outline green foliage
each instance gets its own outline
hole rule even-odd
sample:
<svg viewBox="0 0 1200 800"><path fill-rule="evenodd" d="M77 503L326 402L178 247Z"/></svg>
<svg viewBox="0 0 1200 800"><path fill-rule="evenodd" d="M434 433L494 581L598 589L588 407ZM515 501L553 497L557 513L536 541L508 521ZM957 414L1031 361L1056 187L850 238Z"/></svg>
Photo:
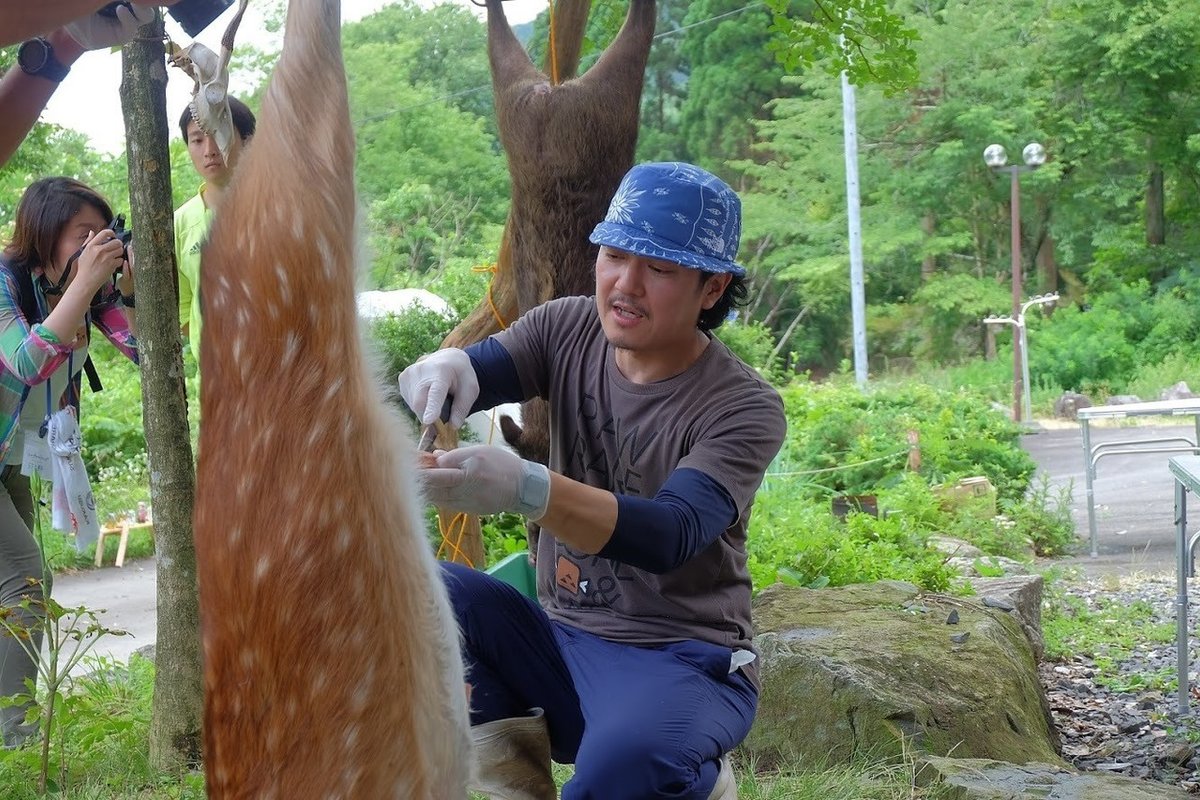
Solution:
<svg viewBox="0 0 1200 800"><path fill-rule="evenodd" d="M1003 505L1005 517L1032 547L1035 555L1042 557L1055 557L1067 555L1079 547L1071 511L1072 484L1056 488L1052 487L1047 476L1043 474L1032 484L1026 497L1018 501L1008 500Z"/></svg>
<svg viewBox="0 0 1200 800"><path fill-rule="evenodd" d="M1051 507L1049 487L1044 483L1024 496L1034 465L1018 444L1019 429L979 398L965 391L943 391L920 385L886 386L867 394L852 386L833 382L822 385L793 384L782 391L789 428L784 447L758 493L747 543L749 568L756 590L777 581L814 587L889 579L907 580L932 591L957 590L956 573L942 553L927 546L932 534L947 534L970 542L988 553L1026 560L1032 552L1062 552L1073 539L1068 488ZM947 503L933 487L967 475L985 475L1000 489L1005 516L995 518L985 502ZM876 495L880 517L853 511L842 522L831 513L832 495ZM909 430L918 430L922 457L920 473L904 471Z"/></svg>
<svg viewBox="0 0 1200 800"><path fill-rule="evenodd" d="M525 519L517 514L502 513L482 518L481 523L483 541L485 550L486 566L490 567L513 553L528 549L527 532Z"/></svg>
<svg viewBox="0 0 1200 800"><path fill-rule="evenodd" d="M770 26L770 14L765 7L732 0L700 0L686 4L686 15L678 24L689 32L679 43L679 56L689 67L686 92L679 107L678 124L683 153L676 153L672 158L687 158L707 168L722 172L724 161L749 155L754 133L752 119L764 116L767 103L775 98L795 93L784 84L784 70L768 49L772 43L781 46Z"/></svg>
<svg viewBox="0 0 1200 800"><path fill-rule="evenodd" d="M852 385L832 382L822 385L795 383L782 390L790 430L779 460L790 471L830 470L810 477L812 483L830 493L867 494L891 484L908 454L908 431L917 431L921 452L921 474L935 484L971 475L987 476L1002 498L1021 498L1035 467L1031 459L1016 445L1021 430L979 396L966 390L944 391L917 384L886 384L865 392Z"/></svg>
<svg viewBox="0 0 1200 800"><path fill-rule="evenodd" d="M1172 386L1180 381L1186 381L1190 387L1200 387L1200 354L1191 354L1177 353L1157 362L1139 364L1125 387L1127 393L1135 395L1144 400L1155 400L1163 389Z"/></svg>
<svg viewBox="0 0 1200 800"><path fill-rule="evenodd" d="M82 399L80 425L84 441L83 456L102 522L112 515L132 511L139 501L150 502L149 473L142 419L142 400L139 367L131 362L102 337L95 334L89 350L103 385L103 392L93 393L85 387ZM86 557L65 554L67 562L86 561ZM139 538L139 545L129 556L134 557L145 554Z"/></svg>
<svg viewBox="0 0 1200 800"><path fill-rule="evenodd" d="M1101 686L1120 687L1126 680L1114 666L1147 646L1163 647L1175 641L1174 624L1154 621L1154 610L1148 601L1140 600L1130 603L1116 602L1100 592L1086 598L1065 593L1056 582L1050 582L1043 605L1042 626L1047 661L1060 661L1082 656L1095 660L1098 669L1094 679ZM1174 691L1175 679L1171 674L1158 686L1150 687L1166 693Z"/></svg>
<svg viewBox="0 0 1200 800"><path fill-rule="evenodd" d="M767 0L766 4L774 16L772 30L784 34L786 44L771 46L789 71L795 74L821 64L831 76L845 71L854 84L878 83L894 93L908 89L917 79L917 54L913 47L919 34L886 0L828 0L811 4L811 18L792 15L791 8L797 4L788 0Z"/></svg>
<svg viewBox="0 0 1200 800"><path fill-rule="evenodd" d="M27 705L28 709L25 722L36 723L38 760L36 766L38 792L45 794L49 788L60 791L68 785L68 765L74 754L66 752L63 728L73 720L70 713L80 702L71 690L73 682L71 674L101 637L112 635L125 635L124 631L107 628L100 623L96 612L85 607L66 608L51 598L35 601L26 596L15 606L0 606L0 632L18 642L37 666L37 684L41 689L41 696L35 694L36 684L27 680L27 692L0 700L0 705ZM44 618L44 656L34 645L27 622L34 618Z"/></svg>
<svg viewBox="0 0 1200 800"><path fill-rule="evenodd" d="M944 591L950 588L955 572L946 565L944 556L925 547L924 540L929 531L921 526L921 520L899 514L878 518L862 513L851 513L843 523L831 514L828 503L802 499L800 494L781 487L758 493L748 538L748 565L754 586L759 589L779 581L791 584L816 587L874 581L885 578L907 580L929 590Z"/></svg>
<svg viewBox="0 0 1200 800"><path fill-rule="evenodd" d="M367 323L367 335L374 343L382 361L381 368L382 373L392 379L421 356L437 350L445 337L459 321L455 318L433 310L411 305L401 314L386 314Z"/></svg>
<svg viewBox="0 0 1200 800"><path fill-rule="evenodd" d="M154 663L135 655L126 665L103 659L88 659L85 663L92 671L73 680L70 692L63 696L59 707L59 730L49 754L54 771L47 788L56 796L75 800L175 798L179 800L201 800L205 797L202 774L194 773L177 776L156 775L150 767L148 746L154 676ZM0 784L5 787L5 800L33 800L49 796L38 790L36 776L40 768L41 750L31 747L0 752Z"/></svg>
<svg viewBox="0 0 1200 800"><path fill-rule="evenodd" d="M747 364L753 367L768 381L775 384L782 384L788 379L782 361L776 351L776 341L769 328L758 322L743 323L734 321L725 323L713 332L731 351Z"/></svg>
<svg viewBox="0 0 1200 800"><path fill-rule="evenodd" d="M981 278L965 273L936 275L922 285L912 297L921 315L919 327L926 335L927 345L917 350L939 362L951 361L979 351L982 338L981 321L985 317L1005 312L1011 303L1009 290L991 277Z"/></svg>
<svg viewBox="0 0 1200 800"><path fill-rule="evenodd" d="M70 705L63 708L66 721L61 746L71 757L65 786L55 787L54 796L75 800L201 800L205 797L203 775L195 772L172 777L152 773L147 751L155 665L136 655L126 664L94 660L94 672L77 680ZM880 760L864 758L836 766L786 765L766 772L734 756L734 767L738 782L738 796L747 800L940 800L945 796L940 788L915 788L916 761L912 758ZM5 800L33 800L47 796L38 791L31 777L36 771L36 751L27 748L13 751L0 751L0 785L5 787ZM561 787L574 774L571 765L554 764L554 781Z"/></svg>

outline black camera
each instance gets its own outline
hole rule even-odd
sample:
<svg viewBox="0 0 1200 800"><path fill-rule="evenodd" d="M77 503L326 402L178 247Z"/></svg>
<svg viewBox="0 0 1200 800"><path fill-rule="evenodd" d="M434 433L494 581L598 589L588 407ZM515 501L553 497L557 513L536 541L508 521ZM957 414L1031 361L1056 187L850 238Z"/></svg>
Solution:
<svg viewBox="0 0 1200 800"><path fill-rule="evenodd" d="M115 238L121 242L123 249L123 255L127 260L128 256L127 249L132 239L133 231L125 227L125 216L119 213L105 228L114 232ZM113 274L114 282L120 274L121 268L119 267Z"/></svg>
<svg viewBox="0 0 1200 800"><path fill-rule="evenodd" d="M233 4L234 0L183 0L167 8L167 13L171 15L190 36L196 36L217 18L222 13ZM129 6L128 0L113 2L102 8L98 13L108 16L115 16L117 7L124 5Z"/></svg>

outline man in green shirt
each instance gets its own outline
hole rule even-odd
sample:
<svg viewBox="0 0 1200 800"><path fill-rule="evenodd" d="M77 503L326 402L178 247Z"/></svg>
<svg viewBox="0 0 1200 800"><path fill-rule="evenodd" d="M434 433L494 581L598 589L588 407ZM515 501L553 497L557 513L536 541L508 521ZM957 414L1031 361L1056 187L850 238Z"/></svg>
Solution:
<svg viewBox="0 0 1200 800"><path fill-rule="evenodd" d="M220 204L242 150L253 137L256 126L256 117L242 101L229 97L232 121L237 135L232 141L227 161L223 159L214 137L202 130L193 117L190 109L185 109L179 121L180 129L194 167L203 180L197 193L174 212L175 246L179 277L179 309L182 332L188 336L193 354L198 357L201 321L199 288L200 253L214 215Z"/></svg>

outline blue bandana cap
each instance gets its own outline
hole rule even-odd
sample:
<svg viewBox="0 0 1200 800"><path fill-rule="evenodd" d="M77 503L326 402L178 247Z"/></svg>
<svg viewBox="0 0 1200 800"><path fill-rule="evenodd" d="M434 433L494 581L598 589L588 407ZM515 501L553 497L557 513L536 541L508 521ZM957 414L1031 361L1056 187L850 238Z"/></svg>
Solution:
<svg viewBox="0 0 1200 800"><path fill-rule="evenodd" d="M626 174L611 202L605 219L595 227L590 237L591 242L643 256L709 272L745 276L745 269L734 260L738 251L741 225L741 205L737 194L723 181L699 167L679 162L637 164Z"/></svg>

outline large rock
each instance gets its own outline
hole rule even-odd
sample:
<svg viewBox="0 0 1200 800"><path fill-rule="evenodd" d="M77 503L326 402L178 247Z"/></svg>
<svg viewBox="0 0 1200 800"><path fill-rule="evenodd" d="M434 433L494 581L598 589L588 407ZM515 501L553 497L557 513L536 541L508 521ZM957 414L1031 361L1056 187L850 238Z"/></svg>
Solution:
<svg viewBox="0 0 1200 800"><path fill-rule="evenodd" d="M1186 381L1181 381L1161 391L1159 395L1159 400L1172 400L1191 399L1197 397L1190 389Z"/></svg>
<svg viewBox="0 0 1200 800"><path fill-rule="evenodd" d="M918 785L940 787L939 800L1039 800L1046 798L1057 800L1186 800L1190 795L1178 787L1100 772L1080 773L1054 765L1032 763L1017 765L982 759L933 758L925 758L917 774Z"/></svg>
<svg viewBox="0 0 1200 800"><path fill-rule="evenodd" d="M755 601L756 642L762 655L762 688L757 719L742 749L764 769L791 763L814 764L844 762L861 753L890 757L915 748L930 754L985 758L1014 762L1041 761L1058 763L1058 741L1038 677L1030 645L1012 612L984 606L982 599L923 594L912 584L889 581L820 590L774 586L763 591Z"/></svg>
<svg viewBox="0 0 1200 800"><path fill-rule="evenodd" d="M1077 413L1080 408L1092 407L1093 403L1087 395L1068 391L1059 397L1055 402L1053 412L1056 418L1073 420L1077 419Z"/></svg>
<svg viewBox="0 0 1200 800"><path fill-rule="evenodd" d="M986 577L970 578L970 583L985 606L1011 612L1018 621L1030 644L1036 661L1040 662L1044 654L1044 641L1041 625L1041 613L1044 585L1043 577L1036 575L1020 574L1001 577Z"/></svg>

